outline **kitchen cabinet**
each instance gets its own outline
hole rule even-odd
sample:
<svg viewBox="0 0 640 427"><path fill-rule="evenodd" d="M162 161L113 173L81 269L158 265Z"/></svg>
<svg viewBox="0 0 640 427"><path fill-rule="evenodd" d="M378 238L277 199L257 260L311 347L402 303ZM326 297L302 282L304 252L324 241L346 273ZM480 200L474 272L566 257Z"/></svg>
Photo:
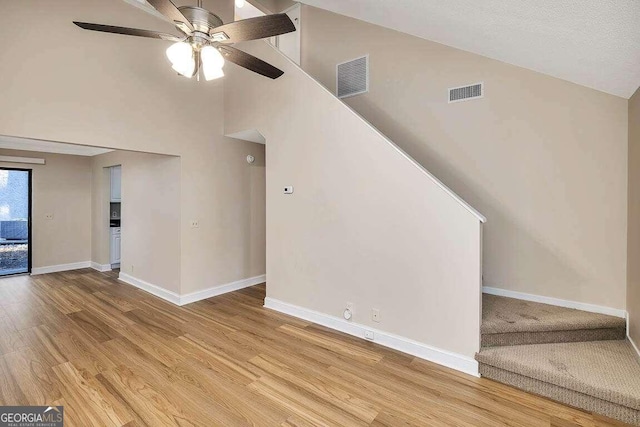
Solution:
<svg viewBox="0 0 640 427"><path fill-rule="evenodd" d="M121 227L110 227L111 234L110 253L110 264L115 268L114 264L120 264L121 258Z"/></svg>
<svg viewBox="0 0 640 427"><path fill-rule="evenodd" d="M110 195L111 202L121 202L121 166L115 166L110 168L110 187L111 197Z"/></svg>

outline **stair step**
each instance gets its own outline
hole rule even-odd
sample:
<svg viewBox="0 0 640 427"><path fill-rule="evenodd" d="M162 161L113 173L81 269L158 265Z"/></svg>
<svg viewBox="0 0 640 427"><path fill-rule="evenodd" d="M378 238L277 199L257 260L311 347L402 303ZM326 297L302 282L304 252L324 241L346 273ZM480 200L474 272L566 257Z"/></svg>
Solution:
<svg viewBox="0 0 640 427"><path fill-rule="evenodd" d="M617 317L505 297L483 294L482 347L533 344L575 342L610 340L623 340L626 335L626 324L625 319Z"/></svg>
<svg viewBox="0 0 640 427"><path fill-rule="evenodd" d="M589 411L597 413L629 423L640 426L640 360L629 342L625 340L543 344L485 348L476 355L482 376Z"/></svg>

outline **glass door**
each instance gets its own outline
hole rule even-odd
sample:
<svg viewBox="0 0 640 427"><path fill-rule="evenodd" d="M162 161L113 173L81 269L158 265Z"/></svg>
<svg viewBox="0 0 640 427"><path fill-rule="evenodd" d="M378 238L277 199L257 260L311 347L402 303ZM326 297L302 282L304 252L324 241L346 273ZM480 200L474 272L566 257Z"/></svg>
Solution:
<svg viewBox="0 0 640 427"><path fill-rule="evenodd" d="M29 273L31 268L31 170L0 168L0 276Z"/></svg>

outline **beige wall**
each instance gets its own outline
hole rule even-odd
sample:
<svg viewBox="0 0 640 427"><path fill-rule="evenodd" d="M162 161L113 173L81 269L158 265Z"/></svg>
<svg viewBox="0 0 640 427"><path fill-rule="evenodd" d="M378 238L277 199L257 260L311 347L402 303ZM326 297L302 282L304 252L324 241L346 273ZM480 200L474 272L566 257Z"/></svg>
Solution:
<svg viewBox="0 0 640 427"><path fill-rule="evenodd" d="M368 94L345 99L348 104L488 218L484 235L484 285L624 309L626 278L627 113L626 100L520 68L308 6L303 6L302 67L335 93L335 64L366 54L370 55L371 89ZM447 88L485 82L486 96L482 100L447 104Z"/></svg>
<svg viewBox="0 0 640 427"><path fill-rule="evenodd" d="M266 13L278 13L283 11L296 4L296 2L291 0L249 0L249 2L258 8Z"/></svg>
<svg viewBox="0 0 640 427"><path fill-rule="evenodd" d="M122 2L93 0L27 0L3 4L3 12L0 16L0 94L0 134L163 154L181 156L180 220L180 242L172 242L181 247L181 292L187 293L262 274L259 267L264 264L264 241L246 236L251 226L248 216L240 216L231 221L231 216L244 208L249 193L230 191L238 188L238 182L245 182L250 171L244 159L249 154L260 155L261 147L223 137L223 80L205 83L178 77L171 69L165 55L169 42L83 31L70 22L76 20L176 32L172 26ZM233 2L205 0L204 4L228 22L233 16ZM189 225L193 219L200 221L200 228L192 229ZM47 28L46 44L42 42L42 28ZM29 55L25 55L24 46L29 46ZM231 63L224 70L234 69ZM185 0L181 4L194 4Z"/></svg>
<svg viewBox="0 0 640 427"><path fill-rule="evenodd" d="M122 194L121 217L122 242L121 247L121 271L125 271L133 277L175 292L180 293L180 196L180 158L168 156L119 151L92 157L93 179L92 204L93 232L92 237L92 260L100 264L109 264L110 246L109 213L110 191L110 175L108 167L122 165L122 179L121 190Z"/></svg>
<svg viewBox="0 0 640 427"><path fill-rule="evenodd" d="M627 295L627 310L629 314L629 334L637 346L640 345L640 88L629 101L629 182L628 221L628 251L627 266L628 270Z"/></svg>
<svg viewBox="0 0 640 427"><path fill-rule="evenodd" d="M39 158L45 159L45 165L36 165L0 162L0 167L32 169L32 267L36 268L91 261L91 159L87 157L2 149L0 155ZM45 215L51 212L54 216L53 220L46 220Z"/></svg>
<svg viewBox="0 0 640 427"><path fill-rule="evenodd" d="M472 358L479 345L481 252L481 222L467 207L448 193L422 169L328 92L266 43L258 42L240 46L284 70L286 75L271 83L249 73L234 72L227 76L225 91L225 124L227 134L256 128L266 137L267 179L267 297L332 316L340 317L348 302L355 304L353 322L385 331L466 356L466 363L474 365ZM377 324L370 319L372 308L380 309L382 321ZM294 185L294 195L283 195L283 186Z"/></svg>

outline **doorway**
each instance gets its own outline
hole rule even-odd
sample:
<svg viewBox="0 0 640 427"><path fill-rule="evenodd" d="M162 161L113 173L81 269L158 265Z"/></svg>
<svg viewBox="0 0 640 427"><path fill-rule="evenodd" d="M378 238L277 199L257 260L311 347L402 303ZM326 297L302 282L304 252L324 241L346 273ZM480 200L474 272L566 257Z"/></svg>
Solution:
<svg viewBox="0 0 640 427"><path fill-rule="evenodd" d="M32 170L26 169L0 168L0 276L29 273L31 272L31 212Z"/></svg>

